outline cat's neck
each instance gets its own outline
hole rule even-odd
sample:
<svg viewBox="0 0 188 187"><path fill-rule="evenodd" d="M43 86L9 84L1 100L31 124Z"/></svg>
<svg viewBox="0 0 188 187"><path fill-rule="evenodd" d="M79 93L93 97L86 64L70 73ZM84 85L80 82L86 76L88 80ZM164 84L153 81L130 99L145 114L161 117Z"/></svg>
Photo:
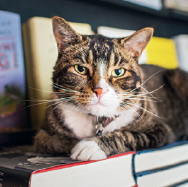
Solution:
<svg viewBox="0 0 188 187"><path fill-rule="evenodd" d="M64 125L65 125L74 132L74 133L79 139L88 138L86 137L96 136L96 132L97 116L88 114L82 112L76 108L68 104L63 103L57 107L62 111L62 117L64 120ZM122 112L117 116L114 116L114 118L108 125L104 127L102 134L106 134L115 130L115 129L119 129L124 126L126 126L133 122L138 116L138 114L136 111L139 109L136 107L131 108L133 109L128 109ZM104 117L104 120L108 120L108 117Z"/></svg>

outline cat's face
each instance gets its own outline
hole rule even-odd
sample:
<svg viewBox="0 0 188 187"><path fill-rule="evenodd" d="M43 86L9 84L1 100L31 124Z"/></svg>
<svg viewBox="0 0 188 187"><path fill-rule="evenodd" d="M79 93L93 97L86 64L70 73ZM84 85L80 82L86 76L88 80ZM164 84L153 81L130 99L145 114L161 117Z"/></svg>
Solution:
<svg viewBox="0 0 188 187"><path fill-rule="evenodd" d="M58 17L54 17L53 20L54 35L58 44L59 53L59 57L55 67L53 75L54 89L55 92L59 92L58 96L65 102L66 102L71 106L78 108L83 112L98 116L115 117L113 116L118 115L123 111L129 109L126 104L133 95L136 95L139 90L142 79L141 71L138 65L137 61L141 53L149 41L153 33L153 28L146 28L136 32L136 33L129 37L124 39L112 39L97 35L89 36L82 36L76 33L64 19Z"/></svg>

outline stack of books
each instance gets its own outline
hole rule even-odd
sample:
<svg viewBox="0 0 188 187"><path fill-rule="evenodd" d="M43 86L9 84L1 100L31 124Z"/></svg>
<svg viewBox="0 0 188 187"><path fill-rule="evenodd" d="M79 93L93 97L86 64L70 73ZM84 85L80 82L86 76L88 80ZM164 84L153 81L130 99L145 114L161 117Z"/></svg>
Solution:
<svg viewBox="0 0 188 187"><path fill-rule="evenodd" d="M144 150L145 151L123 153L115 155L103 160L93 161L74 161L63 155L57 155L37 154L22 148L14 148L2 151L0 154L0 179L2 186L20 186L24 187L30 185L30 187L49 187L54 186L58 187L62 186L71 187L102 187L106 186L111 187L140 186L138 187L165 186L171 186L188 185L188 141L181 141L160 148Z"/></svg>

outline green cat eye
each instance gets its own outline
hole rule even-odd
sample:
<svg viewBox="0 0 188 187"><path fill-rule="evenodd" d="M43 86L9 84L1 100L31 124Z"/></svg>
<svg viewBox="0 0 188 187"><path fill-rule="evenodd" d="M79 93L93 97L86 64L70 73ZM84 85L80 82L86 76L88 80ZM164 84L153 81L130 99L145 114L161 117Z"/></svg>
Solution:
<svg viewBox="0 0 188 187"><path fill-rule="evenodd" d="M125 71L125 69L121 68L120 69L116 69L112 71L112 76L117 77L123 76Z"/></svg>
<svg viewBox="0 0 188 187"><path fill-rule="evenodd" d="M75 71L83 75L86 75L88 73L88 69L84 67L79 65L75 65Z"/></svg>

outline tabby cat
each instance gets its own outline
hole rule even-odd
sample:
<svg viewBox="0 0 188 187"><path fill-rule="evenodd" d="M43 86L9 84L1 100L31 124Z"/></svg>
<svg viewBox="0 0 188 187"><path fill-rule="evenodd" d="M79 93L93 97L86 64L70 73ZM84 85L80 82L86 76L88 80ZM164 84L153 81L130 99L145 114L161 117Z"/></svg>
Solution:
<svg viewBox="0 0 188 187"><path fill-rule="evenodd" d="M72 159L79 160L92 160L103 159L114 154L126 152L132 150L139 150L162 146L181 139L187 139L188 131L188 74L180 69L170 70L164 69L160 67L151 65L138 65L138 60L142 52L148 43L153 34L153 28L145 28L138 31L128 37L119 39L113 39L98 35L80 35L62 18L56 16L52 18L54 35L58 45L59 55L53 73L53 92L47 108L45 121L42 127L35 137L35 147L38 152L47 153L66 153L70 154Z"/></svg>

